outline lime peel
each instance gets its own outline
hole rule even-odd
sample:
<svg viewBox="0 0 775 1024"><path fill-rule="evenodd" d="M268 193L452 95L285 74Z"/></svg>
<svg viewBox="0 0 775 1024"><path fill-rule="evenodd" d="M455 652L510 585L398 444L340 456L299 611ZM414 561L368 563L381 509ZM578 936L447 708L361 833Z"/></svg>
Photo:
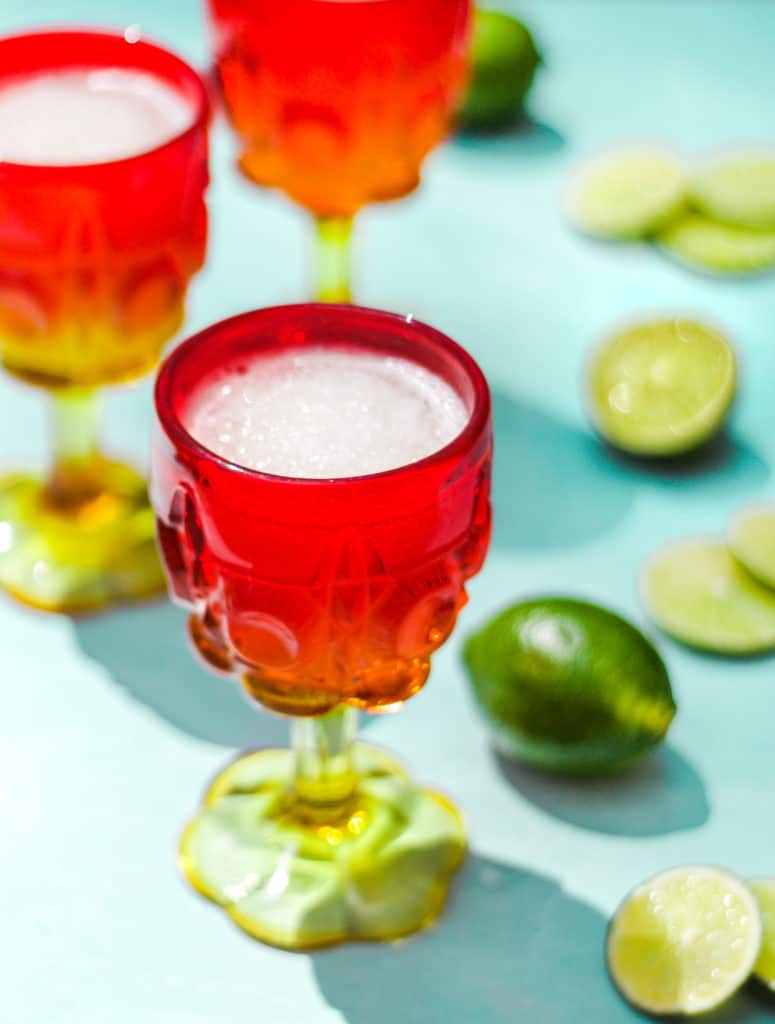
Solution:
<svg viewBox="0 0 775 1024"><path fill-rule="evenodd" d="M761 950L762 924L756 901L751 891L735 876L714 867L689 866L670 869L642 883L626 897L616 912L609 929L606 945L607 967L616 986L629 1003L649 1013L694 1015L720 1007L748 979Z"/></svg>
<svg viewBox="0 0 775 1024"><path fill-rule="evenodd" d="M748 884L757 902L762 919L763 929L763 938L761 951L753 970L756 980L765 985L771 992L775 993L775 878L750 880Z"/></svg>

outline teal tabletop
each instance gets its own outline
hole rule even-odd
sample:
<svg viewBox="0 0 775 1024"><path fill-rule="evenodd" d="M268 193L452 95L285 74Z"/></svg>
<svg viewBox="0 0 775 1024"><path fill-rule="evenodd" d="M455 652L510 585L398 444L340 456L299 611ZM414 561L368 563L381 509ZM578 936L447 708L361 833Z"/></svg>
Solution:
<svg viewBox="0 0 775 1024"><path fill-rule="evenodd" d="M719 534L740 504L770 495L775 445L775 278L724 282L689 274L647 248L599 245L575 235L564 222L560 197L576 161L621 139L661 140L689 157L729 144L773 138L775 6L762 0L523 0L513 6L532 26L546 59L530 101L531 124L501 137L452 140L429 159L422 187L412 198L366 211L358 225L356 291L361 303L405 312L436 325L471 350L492 383L496 414L495 531L492 551L451 642L436 656L430 685L400 713L364 722L369 737L405 758L419 778L436 784L465 809L472 852L438 926L399 944L346 946L312 955L289 954L252 941L183 883L174 864L177 833L211 777L243 748L287 742L285 722L248 706L236 684L208 675L187 650L182 612L162 602L75 621L0 602L0 917L0 1020L13 1024L242 1024L506 1024L612 1024L641 1019L618 998L605 973L603 945L608 918L627 889L658 870L680 863L720 863L743 876L775 875L774 723L775 660L726 661L688 651L655 632L638 604L637 573L643 559L662 543L687 534ZM545 593L578 595L619 610L654 637L670 669L679 710L665 747L627 776L600 783L573 784L498 765L472 701L458 655L464 635L514 598ZM727 437L691 465L656 469L614 457L594 436L585 417L579 382L588 348L612 325L641 314L679 309L726 327L742 358L741 390ZM186 332L247 308L305 299L309 288L306 217L280 196L251 187L234 172L234 141L220 120L213 126L210 257L191 291ZM207 64L207 40L199 0L2 0L0 32L46 23L136 25L202 67ZM4 467L44 461L46 424L41 395L0 378L0 454ZM111 447L146 465L152 386L147 382L108 395L105 431ZM743 992L714 1019L747 1024L771 1019L772 1009Z"/></svg>

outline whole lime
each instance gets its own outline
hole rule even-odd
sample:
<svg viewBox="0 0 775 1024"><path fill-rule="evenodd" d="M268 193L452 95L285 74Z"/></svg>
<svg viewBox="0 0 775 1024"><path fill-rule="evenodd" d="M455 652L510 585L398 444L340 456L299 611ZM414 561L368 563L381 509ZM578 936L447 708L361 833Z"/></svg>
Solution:
<svg viewBox="0 0 775 1024"><path fill-rule="evenodd" d="M464 128L475 130L491 130L512 121L521 110L541 60L540 55L530 31L520 20L502 12L475 8L471 50L471 75L468 87L459 115L459 121Z"/></svg>
<svg viewBox="0 0 775 1024"><path fill-rule="evenodd" d="M593 604L567 598L544 598L517 603L494 618L465 642L464 660L478 704L492 728L495 745L502 753L547 771L575 775L605 773L621 769L656 746L664 737L676 711L667 669L655 648L636 628L612 612Z"/></svg>

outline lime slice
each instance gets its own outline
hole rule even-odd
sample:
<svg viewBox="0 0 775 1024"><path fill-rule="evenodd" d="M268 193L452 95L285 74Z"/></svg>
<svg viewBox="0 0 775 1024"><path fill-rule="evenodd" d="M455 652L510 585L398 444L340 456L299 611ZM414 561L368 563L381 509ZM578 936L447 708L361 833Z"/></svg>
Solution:
<svg viewBox="0 0 775 1024"><path fill-rule="evenodd" d="M670 545L658 552L646 565L641 580L642 599L649 614L660 627L677 639L691 646L718 653L739 655L759 653L775 649L775 593L764 587L745 571L729 552L723 541L712 538L694 538Z"/></svg>
<svg viewBox="0 0 775 1024"><path fill-rule="evenodd" d="M630 453L651 456L666 456L684 453L704 443L720 429L733 400L736 386L736 358L730 344L719 332L704 324L683 319L668 319L642 323L616 333L606 340L593 357L588 373L588 388L590 415L598 431L612 444Z"/></svg>
<svg viewBox="0 0 775 1024"><path fill-rule="evenodd" d="M678 867L662 873L637 887L618 908L609 930L606 949L609 971L619 991L636 1007L652 1014L697 1014L719 1007L746 981L760 952L762 925L756 902L748 888L731 874L713 867Z"/></svg>
<svg viewBox="0 0 775 1024"><path fill-rule="evenodd" d="M507 14L495 11L475 9L471 57L471 76L468 88L459 116L462 126L472 129L492 129L512 121L522 107L541 59L530 31L521 21Z"/></svg>
<svg viewBox="0 0 775 1024"><path fill-rule="evenodd" d="M680 162L671 154L656 148L639 146L608 153L591 161L581 170L571 188L568 201L568 215L575 226L586 233L605 238L622 239L639 239L651 234L676 216L683 207L685 195L685 175Z"/></svg>
<svg viewBox="0 0 775 1024"><path fill-rule="evenodd" d="M756 230L775 231L775 151L750 151L723 155L708 163L692 180L690 190L692 204L710 218L730 225Z"/></svg>
<svg viewBox="0 0 775 1024"><path fill-rule="evenodd" d="M722 224L697 214L690 214L666 226L656 237L656 241L663 250L687 266L698 270L735 274L762 271L775 265L775 232L754 231L749 229Z"/></svg>
<svg viewBox="0 0 775 1024"><path fill-rule="evenodd" d="M749 886L755 897L761 914L763 926L763 939L761 953L753 968L756 979L762 983L770 990L775 993L775 879L756 879L749 882Z"/></svg>
<svg viewBox="0 0 775 1024"><path fill-rule="evenodd" d="M758 503L745 508L733 519L729 532L728 541L730 549L734 555L750 573L766 586L775 589L775 503Z"/></svg>
<svg viewBox="0 0 775 1024"><path fill-rule="evenodd" d="M477 702L492 728L495 745L505 754L548 771L576 775L609 772L624 767L661 742L676 712L666 667L652 644L629 623L599 606L564 598L547 598L523 602L504 611L467 640L463 656Z"/></svg>

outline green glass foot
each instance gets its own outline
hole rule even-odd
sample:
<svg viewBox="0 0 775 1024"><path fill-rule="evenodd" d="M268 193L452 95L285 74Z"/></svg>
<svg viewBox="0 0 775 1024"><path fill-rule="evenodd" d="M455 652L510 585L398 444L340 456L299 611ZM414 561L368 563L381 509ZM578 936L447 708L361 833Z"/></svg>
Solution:
<svg viewBox="0 0 775 1024"><path fill-rule="evenodd" d="M106 461L98 463L95 488L89 498L68 509L53 506L39 480L22 474L0 477L0 585L19 601L47 611L81 612L95 610L116 602L141 599L164 591L164 578L156 547L154 518L143 479L127 466Z"/></svg>
<svg viewBox="0 0 775 1024"><path fill-rule="evenodd" d="M220 775L207 795L203 809L188 825L181 841L180 864L186 879L200 892L223 907L239 927L260 940L287 949L305 949L356 939L389 940L428 926L441 911L451 877L462 862L466 844L463 822L457 810L439 795L413 785L395 759L376 749L358 743L354 748L354 767L359 780L354 798L338 822L322 825L303 820L296 809L292 798L293 756L289 750L266 750L241 758Z"/></svg>

